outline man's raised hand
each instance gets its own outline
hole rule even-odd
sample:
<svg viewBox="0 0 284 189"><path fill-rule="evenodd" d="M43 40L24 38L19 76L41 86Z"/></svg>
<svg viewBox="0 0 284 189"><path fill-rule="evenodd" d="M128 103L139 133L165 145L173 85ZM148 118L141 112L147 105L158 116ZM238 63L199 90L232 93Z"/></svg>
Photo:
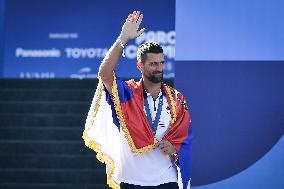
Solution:
<svg viewBox="0 0 284 189"><path fill-rule="evenodd" d="M135 11L129 15L126 20L122 28L122 30L120 36L121 41L125 44L129 41L129 40L134 39L140 36L145 30L145 28L143 28L139 30L139 27L143 18L143 14L139 14L141 13L139 11Z"/></svg>

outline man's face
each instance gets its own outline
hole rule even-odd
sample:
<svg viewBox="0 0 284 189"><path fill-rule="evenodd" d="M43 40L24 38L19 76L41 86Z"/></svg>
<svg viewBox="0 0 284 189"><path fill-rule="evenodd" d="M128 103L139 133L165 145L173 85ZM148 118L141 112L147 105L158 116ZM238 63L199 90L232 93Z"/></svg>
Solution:
<svg viewBox="0 0 284 189"><path fill-rule="evenodd" d="M164 57L163 53L147 53L146 59L144 63L142 63L142 72L143 76L149 80L154 83L158 83L162 81L163 79L164 61Z"/></svg>

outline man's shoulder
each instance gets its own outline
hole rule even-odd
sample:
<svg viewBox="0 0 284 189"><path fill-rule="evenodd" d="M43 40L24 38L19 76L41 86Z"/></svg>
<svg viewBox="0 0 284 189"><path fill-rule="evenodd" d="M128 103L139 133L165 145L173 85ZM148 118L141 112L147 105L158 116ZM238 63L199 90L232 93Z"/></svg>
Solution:
<svg viewBox="0 0 284 189"><path fill-rule="evenodd" d="M172 95L178 95L176 94L183 96L181 92L176 89L172 86L168 84L164 83L163 84L166 88L170 88L168 89L170 90Z"/></svg>
<svg viewBox="0 0 284 189"><path fill-rule="evenodd" d="M132 89L135 89L139 87L140 83L140 81L136 81L133 79L129 79L131 80L127 80L126 82L128 86Z"/></svg>
<svg viewBox="0 0 284 189"><path fill-rule="evenodd" d="M135 85L136 83L134 79L128 79L130 80L126 80L126 83L129 85Z"/></svg>

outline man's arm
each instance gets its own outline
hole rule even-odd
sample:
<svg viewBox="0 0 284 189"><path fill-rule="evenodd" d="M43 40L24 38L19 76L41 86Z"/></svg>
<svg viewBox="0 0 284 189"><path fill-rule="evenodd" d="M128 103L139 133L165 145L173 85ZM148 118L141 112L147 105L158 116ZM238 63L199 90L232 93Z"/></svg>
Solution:
<svg viewBox="0 0 284 189"><path fill-rule="evenodd" d="M99 71L99 75L101 78L106 88L111 95L111 89L113 81L113 71L114 71L119 59L121 55L122 49L121 43L124 45L130 40L135 38L139 36L144 32L145 28L142 29L138 31L141 22L143 18L143 14L142 13L141 15L139 11L134 11L133 13L128 16L123 26L120 34L118 38L112 46L107 53L100 66Z"/></svg>

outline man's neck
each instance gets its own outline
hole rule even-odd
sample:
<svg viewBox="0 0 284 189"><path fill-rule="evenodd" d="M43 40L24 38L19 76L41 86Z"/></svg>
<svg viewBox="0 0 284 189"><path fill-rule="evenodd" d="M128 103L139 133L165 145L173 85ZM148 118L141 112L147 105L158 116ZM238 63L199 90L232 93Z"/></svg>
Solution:
<svg viewBox="0 0 284 189"><path fill-rule="evenodd" d="M157 83L154 83L146 79L143 79L143 85L145 90L149 93L150 93L154 100L155 99L158 97L160 90L161 86L161 82Z"/></svg>

